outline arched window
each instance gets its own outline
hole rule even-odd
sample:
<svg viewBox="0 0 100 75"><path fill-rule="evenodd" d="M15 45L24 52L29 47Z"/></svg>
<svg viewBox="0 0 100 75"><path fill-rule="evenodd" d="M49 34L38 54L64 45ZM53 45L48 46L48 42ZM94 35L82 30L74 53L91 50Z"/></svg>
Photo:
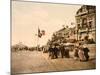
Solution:
<svg viewBox="0 0 100 75"><path fill-rule="evenodd" d="M83 18L82 23L82 28L86 29L87 27L87 19L85 18Z"/></svg>

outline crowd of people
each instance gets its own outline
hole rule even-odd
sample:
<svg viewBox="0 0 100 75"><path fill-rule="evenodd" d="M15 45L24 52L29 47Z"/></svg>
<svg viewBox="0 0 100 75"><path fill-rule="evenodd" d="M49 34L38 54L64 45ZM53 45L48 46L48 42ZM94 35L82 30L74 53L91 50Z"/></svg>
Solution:
<svg viewBox="0 0 100 75"><path fill-rule="evenodd" d="M70 58L71 57L70 52L70 51L67 47L62 44L58 46L56 45L50 45L48 50L49 54L49 58L53 59L57 59L58 57L65 58ZM88 49L89 48L84 45L79 44L78 46L74 46L73 51L73 58L76 60L80 59L78 60L83 61L88 61L89 59L89 54L88 54L90 50Z"/></svg>

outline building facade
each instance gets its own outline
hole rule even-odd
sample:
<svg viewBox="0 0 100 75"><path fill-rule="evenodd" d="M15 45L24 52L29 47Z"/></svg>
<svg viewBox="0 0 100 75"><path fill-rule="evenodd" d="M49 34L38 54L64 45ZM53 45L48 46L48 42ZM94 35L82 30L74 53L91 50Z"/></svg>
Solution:
<svg viewBox="0 0 100 75"><path fill-rule="evenodd" d="M94 39L92 40L96 41L96 6L82 5L84 6L80 6L82 7L76 12L76 17L75 15L76 21L76 26L77 36L77 40L83 40L87 35L89 39Z"/></svg>
<svg viewBox="0 0 100 75"><path fill-rule="evenodd" d="M64 43L71 42L75 42L76 38L75 27L71 28L66 27L64 28L63 28L55 32L52 38L52 40L53 40L57 43Z"/></svg>
<svg viewBox="0 0 100 75"><path fill-rule="evenodd" d="M54 33L53 38L54 38L56 42L60 43L64 41L65 39L69 37L68 34L68 28L63 28L59 30Z"/></svg>

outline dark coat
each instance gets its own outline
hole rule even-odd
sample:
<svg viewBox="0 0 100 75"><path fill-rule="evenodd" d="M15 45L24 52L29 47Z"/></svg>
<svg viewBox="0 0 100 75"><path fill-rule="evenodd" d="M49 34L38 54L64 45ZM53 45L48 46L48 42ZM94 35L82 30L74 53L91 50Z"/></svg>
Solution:
<svg viewBox="0 0 100 75"><path fill-rule="evenodd" d="M87 48L83 48L84 54L84 55L86 58L87 61L89 57L88 51L89 53L89 49Z"/></svg>
<svg viewBox="0 0 100 75"><path fill-rule="evenodd" d="M53 48L51 46L49 49L49 52L52 52L53 50Z"/></svg>
<svg viewBox="0 0 100 75"><path fill-rule="evenodd" d="M78 54L78 49L75 49L74 55L75 57L79 57Z"/></svg>
<svg viewBox="0 0 100 75"><path fill-rule="evenodd" d="M65 50L64 46L61 46L60 49L61 53L64 53L65 51Z"/></svg>
<svg viewBox="0 0 100 75"><path fill-rule="evenodd" d="M53 48L54 53L56 53L60 50L59 49L55 47L56 48Z"/></svg>
<svg viewBox="0 0 100 75"><path fill-rule="evenodd" d="M65 55L65 50L64 46L61 46L60 48L62 59Z"/></svg>

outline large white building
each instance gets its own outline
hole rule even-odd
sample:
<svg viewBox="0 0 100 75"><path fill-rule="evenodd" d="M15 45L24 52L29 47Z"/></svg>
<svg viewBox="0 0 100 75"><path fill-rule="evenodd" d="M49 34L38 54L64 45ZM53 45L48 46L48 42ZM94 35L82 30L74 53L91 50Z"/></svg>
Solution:
<svg viewBox="0 0 100 75"><path fill-rule="evenodd" d="M83 5L76 13L75 19L76 18L77 32L77 40L81 40L84 39L88 34L89 38L89 39L93 39L95 42L96 38L96 6Z"/></svg>

